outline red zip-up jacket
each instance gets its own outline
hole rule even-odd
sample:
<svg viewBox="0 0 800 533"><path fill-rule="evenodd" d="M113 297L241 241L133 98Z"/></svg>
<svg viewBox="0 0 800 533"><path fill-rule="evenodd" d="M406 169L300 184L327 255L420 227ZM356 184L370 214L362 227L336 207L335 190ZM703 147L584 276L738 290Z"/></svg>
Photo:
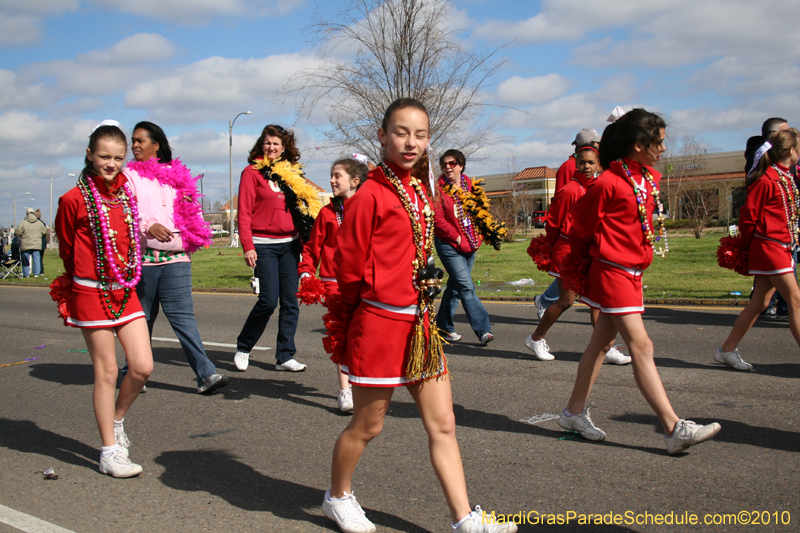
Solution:
<svg viewBox="0 0 800 533"><path fill-rule="evenodd" d="M546 221L545 229L548 241L552 244L555 244L561 234L568 236L572 226L572 215L571 211L575 203L586 193L586 189L588 185L588 178L584 173L576 170L572 178L561 190L557 192L551 204Z"/></svg>
<svg viewBox="0 0 800 533"><path fill-rule="evenodd" d="M303 245L302 260L298 268L298 273L316 275L318 265L320 278L335 278L334 263L334 256L337 245L336 237L339 227L333 203L329 203L320 210L315 222L308 242Z"/></svg>
<svg viewBox="0 0 800 533"><path fill-rule="evenodd" d="M739 228L741 235L742 249L748 250L756 233L762 236L787 244L791 242L791 236L789 232L786 213L781 192L782 187L779 182L778 172L770 166L764 175L759 178L748 188L745 203L740 211ZM775 165L788 173L789 169L780 165ZM790 202L792 197L787 196L785 201Z"/></svg>
<svg viewBox="0 0 800 533"><path fill-rule="evenodd" d="M436 237L450 245L460 252L465 253L470 253L476 251L482 243L483 238L479 231L473 226L477 243L477 247L472 249L468 238L457 216L455 200L448 194L443 191L443 188L447 182L445 176L440 176L438 180L438 186L440 193L439 197L441 201L434 204L434 217L435 223L434 232ZM472 180L465 175L467 190L470 190L472 186ZM455 244L459 236L461 236L461 244Z"/></svg>
<svg viewBox="0 0 800 533"><path fill-rule="evenodd" d="M254 250L253 236L275 239L285 239L290 238L297 234L291 215L287 209L285 196L275 183L264 178L259 170L255 169L253 165L248 165L242 172L239 188L238 205L238 217L239 237L245 252Z"/></svg>
<svg viewBox="0 0 800 533"><path fill-rule="evenodd" d="M99 280L96 268L97 253L91 231L86 204L82 194L78 187L74 187L60 198L55 221L55 228L59 243L59 253L68 276ZM125 215L122 207L109 209L111 229L117 232L115 236L118 253L127 258L130 242ZM90 175L101 196L107 199L112 198L103 178ZM115 188L120 188L128 179L120 172L114 185Z"/></svg>
<svg viewBox="0 0 800 533"><path fill-rule="evenodd" d="M413 285L413 263L416 255L410 219L394 188L385 177L381 168L377 167L368 174L368 178L360 188L358 193L347 201L343 222L336 236L337 243L334 258L334 268L343 304L348 312L353 313L362 298L399 307L407 307L418 304L418 294ZM410 185L410 172L391 163L387 163L401 181L413 203L418 205L423 234L426 230L422 213L424 204Z"/></svg>
<svg viewBox="0 0 800 533"><path fill-rule="evenodd" d="M556 175L555 193L558 193L570 180L577 169L576 162L576 157L573 153L559 168Z"/></svg>
<svg viewBox="0 0 800 533"><path fill-rule="evenodd" d="M568 235L572 252L581 255L588 253L591 257L608 261L630 268L644 270L653 262L653 249L643 232L633 188L624 170L619 162L613 161L609 168L589 185L585 194L574 204L573 213L580 213L580 217L573 217L572 227ZM652 196L652 188L649 183L644 183L647 192L646 209L647 220L651 220L655 206ZM641 165L631 160L624 160L636 182L640 183L642 179ZM651 168L647 168L657 186L661 175ZM656 226L653 230L656 235L658 230Z"/></svg>

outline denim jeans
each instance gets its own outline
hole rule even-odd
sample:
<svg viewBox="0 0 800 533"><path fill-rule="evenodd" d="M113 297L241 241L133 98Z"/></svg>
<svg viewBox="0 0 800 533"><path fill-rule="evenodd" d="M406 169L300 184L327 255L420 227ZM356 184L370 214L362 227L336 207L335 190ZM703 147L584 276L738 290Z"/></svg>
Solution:
<svg viewBox="0 0 800 533"><path fill-rule="evenodd" d="M272 314L280 301L278 332L275 356L278 364L282 364L295 357L296 349L294 340L299 314L299 308L296 295L298 288L298 270L299 258L302 248L300 239L291 242L275 244L255 244L256 257L255 276L259 279L260 289L258 300L252 309L237 339L237 350L244 352L250 352L263 333Z"/></svg>
<svg viewBox="0 0 800 533"><path fill-rule="evenodd" d="M554 279L550 285L546 290L541 296L540 303L545 309L554 303L559 299L559 291L556 278Z"/></svg>
<svg viewBox="0 0 800 533"><path fill-rule="evenodd" d="M471 327L479 339L486 333L491 331L489 315L476 294L471 274L475 258L476 252L466 254L458 251L453 246L436 238L435 245L438 256L448 274L447 283L437 317L437 327L449 333L454 332L453 318L460 299Z"/></svg>
<svg viewBox="0 0 800 533"><path fill-rule="evenodd" d="M23 257L22 263L23 277L27 278L31 275L41 275L41 250L25 250L20 252Z"/></svg>
<svg viewBox="0 0 800 533"><path fill-rule="evenodd" d="M179 341L189 364L196 375L198 384L202 384L210 376L216 372L215 366L208 357L204 348L193 310L191 262L181 262L179 263L168 263L156 266L144 266L136 291L145 314L151 336L154 324L158 315L160 305Z"/></svg>

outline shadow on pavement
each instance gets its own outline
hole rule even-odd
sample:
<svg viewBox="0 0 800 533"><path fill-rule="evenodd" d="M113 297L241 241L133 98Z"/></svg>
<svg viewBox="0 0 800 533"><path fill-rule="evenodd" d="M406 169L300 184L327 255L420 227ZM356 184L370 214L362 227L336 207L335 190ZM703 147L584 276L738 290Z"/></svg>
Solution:
<svg viewBox="0 0 800 533"><path fill-rule="evenodd" d="M11 449L25 453L32 453L51 457L61 462L89 468L96 470L100 451L81 442L52 432L41 428L34 422L26 420L13 420L0 418L0 447Z"/></svg>
<svg viewBox="0 0 800 533"><path fill-rule="evenodd" d="M268 512L279 518L308 522L333 531L339 531L335 524L321 513L321 505L324 494L323 490L267 476L242 463L225 451L204 450L200 451L168 451L156 457L155 462L165 468L159 480L166 486L176 490L195 492L205 492L220 497L235 507L249 511ZM367 517L377 525L410 533L424 532L425 530L399 517L366 508Z"/></svg>
<svg viewBox="0 0 800 533"><path fill-rule="evenodd" d="M92 364L43 363L31 365L29 375L35 378L64 385L76 385L80 386L93 385L94 381L94 373Z"/></svg>
<svg viewBox="0 0 800 533"><path fill-rule="evenodd" d="M690 419L700 424L708 424L712 422L718 422L722 427L721 431L709 442L715 441L754 446L788 452L800 452L800 432L787 431L771 428L754 426L733 420L690 417ZM661 433L661 426L657 417L653 415L626 414L619 416L613 416L608 418L618 421L652 426L656 432Z"/></svg>

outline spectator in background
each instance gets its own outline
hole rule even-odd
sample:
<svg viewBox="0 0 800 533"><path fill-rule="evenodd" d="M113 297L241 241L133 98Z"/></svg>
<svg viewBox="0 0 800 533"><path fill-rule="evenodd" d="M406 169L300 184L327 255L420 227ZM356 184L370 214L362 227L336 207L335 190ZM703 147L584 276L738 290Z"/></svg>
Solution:
<svg viewBox="0 0 800 533"><path fill-rule="evenodd" d="M42 236L42 243L40 257L40 275L44 275L43 261L49 238L50 234L50 228L45 227L47 230L46 234ZM42 218L41 210L37 208L35 211L36 218L43 223Z"/></svg>
<svg viewBox="0 0 800 533"><path fill-rule="evenodd" d="M42 239L47 233L47 227L36 217L34 208L26 208L26 218L17 226L16 235L21 239L20 248L23 258L23 277L28 278L31 274L31 270L34 277L41 275L41 253ZM28 265L24 265L27 261Z"/></svg>

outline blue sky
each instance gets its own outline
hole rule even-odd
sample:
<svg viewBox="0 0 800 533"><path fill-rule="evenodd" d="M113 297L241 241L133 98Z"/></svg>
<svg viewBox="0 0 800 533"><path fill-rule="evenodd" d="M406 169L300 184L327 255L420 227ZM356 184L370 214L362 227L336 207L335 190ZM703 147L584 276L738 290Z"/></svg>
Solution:
<svg viewBox="0 0 800 533"><path fill-rule="evenodd" d="M222 199L228 187L228 119L247 109L254 114L238 118L234 130L234 179L238 179L248 151L266 123L280 123L295 128L309 177L327 189L329 163L341 153L325 149L320 133L295 115L294 102L275 99L274 92L298 69L319 63L306 29L316 11L329 18L343 5L335 0L0 0L0 226L12 222L11 196L32 192L16 201L18 219L26 206L40 207L48 220L49 176L80 172L88 135L95 123L113 117L129 128L140 120L152 120L165 128L175 153L196 173L205 173L204 191L211 200ZM708 152L742 150L747 137L756 133L765 117L782 116L795 126L800 116L800 43L796 29L797 2L764 0L757 5L739 0L672 0L668 2L617 1L582 4L566 0L532 1L452 0L446 27L464 31L469 46L506 46L499 55L506 60L486 98L497 106L498 141L478 153L484 159L468 163L468 173L478 175L507 171L512 157L515 169L539 165L558 166L571 152L570 143L579 129L593 127L602 132L606 118L616 104L628 109L639 105L665 114L672 137L691 135L703 142ZM61 176L54 181L54 201L75 183L73 178Z"/></svg>

